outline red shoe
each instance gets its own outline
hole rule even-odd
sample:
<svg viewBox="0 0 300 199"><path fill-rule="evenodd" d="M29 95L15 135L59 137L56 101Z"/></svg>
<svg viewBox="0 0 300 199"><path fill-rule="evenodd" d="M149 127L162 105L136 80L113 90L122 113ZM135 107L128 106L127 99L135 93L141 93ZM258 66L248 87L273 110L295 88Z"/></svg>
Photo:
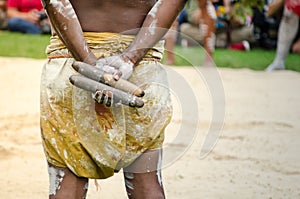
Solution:
<svg viewBox="0 0 300 199"><path fill-rule="evenodd" d="M248 41L243 41L243 42L232 44L229 46L229 49L233 50L248 51L250 50L250 45Z"/></svg>

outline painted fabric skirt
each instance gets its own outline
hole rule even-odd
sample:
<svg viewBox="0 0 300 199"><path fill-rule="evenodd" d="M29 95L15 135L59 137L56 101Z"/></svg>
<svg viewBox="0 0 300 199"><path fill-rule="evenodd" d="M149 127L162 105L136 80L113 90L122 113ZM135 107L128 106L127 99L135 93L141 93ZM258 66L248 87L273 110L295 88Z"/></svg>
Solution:
<svg viewBox="0 0 300 199"><path fill-rule="evenodd" d="M159 62L163 55L163 42L160 42L152 49L148 53L135 69L129 81L141 87L145 92L143 108L132 108L118 104L108 107L95 103L90 92L74 87L69 81L70 75L78 73L71 66L74 60L70 53L57 37L51 37L50 44L47 48L48 61L44 66L41 78L41 111L40 115L42 140L45 153L48 162L56 166L69 168L72 172L81 177L100 179L109 177L122 168L129 165L146 150L161 148L164 138L164 130L170 121L172 112L167 76L165 69ZM85 33L86 39L94 54L99 58L119 54L128 47L134 37L112 33Z"/></svg>

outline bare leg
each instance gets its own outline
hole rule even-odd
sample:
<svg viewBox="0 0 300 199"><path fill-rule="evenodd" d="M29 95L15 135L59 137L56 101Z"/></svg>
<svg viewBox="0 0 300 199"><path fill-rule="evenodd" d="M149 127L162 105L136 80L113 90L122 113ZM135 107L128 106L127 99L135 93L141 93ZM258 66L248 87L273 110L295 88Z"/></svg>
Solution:
<svg viewBox="0 0 300 199"><path fill-rule="evenodd" d="M142 155L134 162L128 167L124 169L124 175L127 194L130 199L164 199L165 197L164 191L161 178L161 150L148 151Z"/></svg>
<svg viewBox="0 0 300 199"><path fill-rule="evenodd" d="M274 60L266 69L267 73L268 72L275 70L284 70L285 66L286 58L290 50L293 40L296 35L298 28L299 17L297 15L290 11L286 8L284 8L284 13L280 23L279 30L277 46L276 51L276 55Z"/></svg>
<svg viewBox="0 0 300 199"><path fill-rule="evenodd" d="M53 166L55 165L48 164L48 168L50 185L49 195L49 199L82 199L86 198L86 195L88 187L88 179L86 178L82 178L78 177L72 173L69 169Z"/></svg>
<svg viewBox="0 0 300 199"><path fill-rule="evenodd" d="M173 23L170 29L165 36L165 40L166 56L166 60L165 64L170 65L174 65L175 63L174 48L176 43L177 31L177 25L178 23L177 18Z"/></svg>
<svg viewBox="0 0 300 199"><path fill-rule="evenodd" d="M200 31L203 36L203 39L204 47L207 52L207 56L206 56L204 61L204 65L214 65L212 57L213 55L215 43L215 30L216 14L214 8L212 4L209 0L198 0L199 7L201 11Z"/></svg>
<svg viewBox="0 0 300 199"><path fill-rule="evenodd" d="M176 40L172 36L168 36L168 38L167 36L165 40L166 42L166 46L165 44L166 50L166 60L165 64L170 65L174 65L175 63L174 49Z"/></svg>
<svg viewBox="0 0 300 199"><path fill-rule="evenodd" d="M300 54L300 37L294 44L292 48L292 52L295 53Z"/></svg>

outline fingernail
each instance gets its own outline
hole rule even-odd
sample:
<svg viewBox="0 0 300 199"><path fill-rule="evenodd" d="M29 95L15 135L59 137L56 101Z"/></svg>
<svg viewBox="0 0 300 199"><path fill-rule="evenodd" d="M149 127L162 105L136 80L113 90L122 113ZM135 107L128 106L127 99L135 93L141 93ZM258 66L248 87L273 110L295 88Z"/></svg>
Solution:
<svg viewBox="0 0 300 199"><path fill-rule="evenodd" d="M118 81L120 79L119 75L115 75L113 76L116 81Z"/></svg>

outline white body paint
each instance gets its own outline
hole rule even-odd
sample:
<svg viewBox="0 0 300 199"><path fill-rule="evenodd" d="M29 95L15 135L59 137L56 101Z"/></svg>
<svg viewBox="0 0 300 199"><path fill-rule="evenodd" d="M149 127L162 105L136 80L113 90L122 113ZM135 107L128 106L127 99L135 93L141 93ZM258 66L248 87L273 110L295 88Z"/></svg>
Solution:
<svg viewBox="0 0 300 199"><path fill-rule="evenodd" d="M48 167L49 176L50 180L49 178L50 184L49 195L56 195L57 190L61 189L60 188L60 184L63 180L63 178L65 175L64 171L56 169L52 167Z"/></svg>
<svg viewBox="0 0 300 199"><path fill-rule="evenodd" d="M212 34L207 40L209 50L212 52L215 50L215 37L216 39L215 34Z"/></svg>
<svg viewBox="0 0 300 199"><path fill-rule="evenodd" d="M162 152L160 148L159 150L158 154L159 153L158 157L157 168L157 175L158 181L161 187L162 185L162 180L161 173L162 159Z"/></svg>
<svg viewBox="0 0 300 199"><path fill-rule="evenodd" d="M201 23L199 26L201 36L203 37L207 34L208 30L208 26L205 24Z"/></svg>
<svg viewBox="0 0 300 199"><path fill-rule="evenodd" d="M77 17L75 12L71 4L69 4L66 6L64 6L62 2L57 0L50 0L50 5L51 5L57 9L58 13L69 19L76 19Z"/></svg>
<svg viewBox="0 0 300 199"><path fill-rule="evenodd" d="M156 18L156 14L159 6L160 6L163 0L160 0L157 2L156 3L152 8L149 13L150 16L154 18Z"/></svg>
<svg viewBox="0 0 300 199"><path fill-rule="evenodd" d="M207 11L209 15L212 19L217 19L217 18L214 6L210 3L208 3L207 6Z"/></svg>
<svg viewBox="0 0 300 199"><path fill-rule="evenodd" d="M155 21L154 19L150 25L149 29L149 33L152 35L156 34L155 33L156 26L157 22L157 19L155 19Z"/></svg>
<svg viewBox="0 0 300 199"><path fill-rule="evenodd" d="M62 13L62 10L64 6L62 2L57 0L50 0L50 5L51 5L56 8L59 13Z"/></svg>
<svg viewBox="0 0 300 199"><path fill-rule="evenodd" d="M68 158L68 154L66 150L62 151L64 152L64 156L67 160Z"/></svg>
<svg viewBox="0 0 300 199"><path fill-rule="evenodd" d="M134 190L134 186L133 186L132 182L131 182L127 179L125 179L125 184L128 189Z"/></svg>
<svg viewBox="0 0 300 199"><path fill-rule="evenodd" d="M58 152L59 152L57 144L55 138L51 138L51 142L54 147L55 147Z"/></svg>

